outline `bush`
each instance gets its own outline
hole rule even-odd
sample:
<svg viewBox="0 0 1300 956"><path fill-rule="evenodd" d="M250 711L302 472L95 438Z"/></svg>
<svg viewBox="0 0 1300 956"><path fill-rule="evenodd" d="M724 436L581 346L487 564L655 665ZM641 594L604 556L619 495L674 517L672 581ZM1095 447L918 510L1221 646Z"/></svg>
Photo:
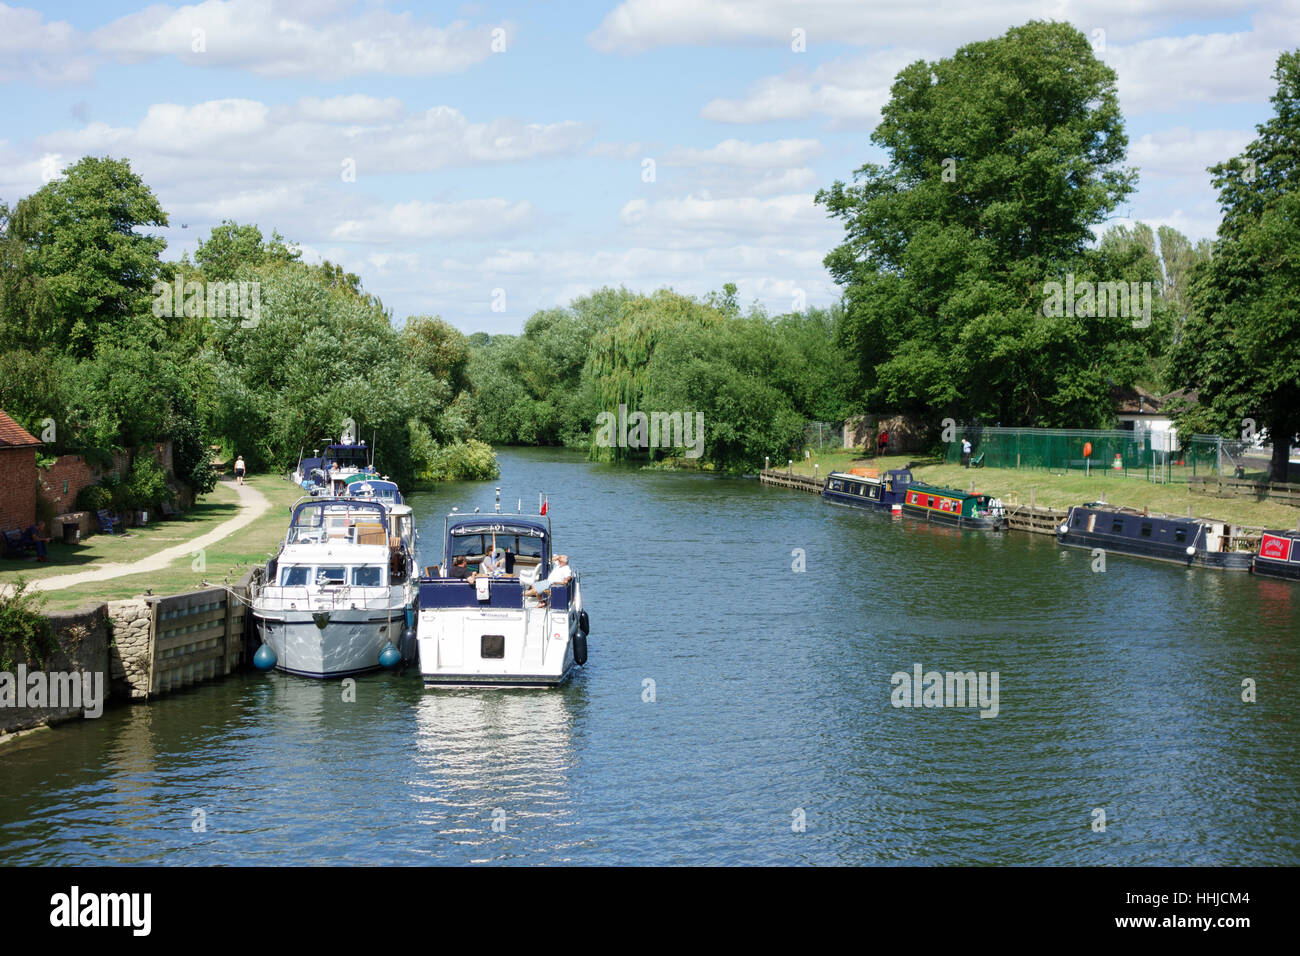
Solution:
<svg viewBox="0 0 1300 956"><path fill-rule="evenodd" d="M152 455L144 454L136 459L131 472L125 484L125 510L152 508L166 498L171 498L171 493L167 486L163 469Z"/></svg>
<svg viewBox="0 0 1300 956"><path fill-rule="evenodd" d="M42 613L43 597L26 591L26 581L20 578L16 583L12 595L0 591L0 671L13 673L19 664L28 664L43 668L48 658L58 647L50 622Z"/></svg>
<svg viewBox="0 0 1300 956"><path fill-rule="evenodd" d="M81 511L92 511L107 510L112 507L112 491L101 484L84 486L78 493L76 499L76 508Z"/></svg>
<svg viewBox="0 0 1300 956"><path fill-rule="evenodd" d="M490 446L483 442L471 439L467 441L440 446L432 455L427 466L419 475L421 479L434 481L489 480L499 477L500 472L496 457Z"/></svg>

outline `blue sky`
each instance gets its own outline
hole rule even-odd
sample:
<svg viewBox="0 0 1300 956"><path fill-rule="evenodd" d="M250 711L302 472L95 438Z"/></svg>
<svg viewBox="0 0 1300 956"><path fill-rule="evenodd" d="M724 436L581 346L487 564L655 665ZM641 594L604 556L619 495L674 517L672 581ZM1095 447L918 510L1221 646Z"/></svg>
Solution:
<svg viewBox="0 0 1300 956"><path fill-rule="evenodd" d="M1239 152L1268 114L1276 54L1300 46L1300 0L1255 3L1191 0L905 4L892 0L625 0L621 2L424 4L209 0L199 4L49 3L37 9L0 4L0 199L11 203L84 154L127 157L169 211L168 258L177 258L225 217L277 230L302 246L307 259L328 258L355 272L402 320L410 314L439 314L465 331L517 332L529 314L605 284L703 294L734 280L744 303L757 300L775 313L839 298L820 261L842 233L811 200L817 189L882 156L867 141L896 71L916 58L933 59L1032 19L1068 19L1091 37L1099 56L1115 68L1140 187L1118 217L1175 226L1193 238L1212 237L1219 213L1204 167Z"/></svg>

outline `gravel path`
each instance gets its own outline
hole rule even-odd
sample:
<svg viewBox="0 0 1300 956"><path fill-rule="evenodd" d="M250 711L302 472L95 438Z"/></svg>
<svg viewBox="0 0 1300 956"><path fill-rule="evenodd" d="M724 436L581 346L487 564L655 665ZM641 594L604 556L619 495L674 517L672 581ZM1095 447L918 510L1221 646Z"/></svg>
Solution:
<svg viewBox="0 0 1300 956"><path fill-rule="evenodd" d="M134 562L124 564L114 563L100 564L89 570L35 580L29 584L29 591L51 591L145 572L161 570L179 558L190 557L196 552L217 542L252 523L266 511L270 503L261 492L246 484L242 486L228 480L219 483L234 491L240 499L240 510L237 516L219 525L201 536L158 552Z"/></svg>

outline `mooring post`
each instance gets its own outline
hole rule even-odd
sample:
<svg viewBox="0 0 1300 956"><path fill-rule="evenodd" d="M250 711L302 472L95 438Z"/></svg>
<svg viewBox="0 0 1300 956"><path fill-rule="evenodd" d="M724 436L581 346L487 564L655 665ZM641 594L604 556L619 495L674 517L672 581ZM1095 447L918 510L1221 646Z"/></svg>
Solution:
<svg viewBox="0 0 1300 956"><path fill-rule="evenodd" d="M791 458L788 461L788 477L792 478L792 466L793 462Z"/></svg>
<svg viewBox="0 0 1300 956"><path fill-rule="evenodd" d="M1029 506L1031 511L1035 510L1036 492L1036 487L1031 487L1029 491Z"/></svg>

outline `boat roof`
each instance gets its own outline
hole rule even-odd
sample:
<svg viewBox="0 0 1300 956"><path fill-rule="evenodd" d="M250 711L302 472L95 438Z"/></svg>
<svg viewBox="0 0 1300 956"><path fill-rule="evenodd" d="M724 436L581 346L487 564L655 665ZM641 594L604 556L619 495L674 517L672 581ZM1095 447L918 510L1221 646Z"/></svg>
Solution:
<svg viewBox="0 0 1300 956"><path fill-rule="evenodd" d="M319 497L310 497L299 500L294 507L290 524L296 524L300 514L312 510L333 513L354 514L372 512L386 525L386 517L388 510L381 501L355 498Z"/></svg>
<svg viewBox="0 0 1300 956"><path fill-rule="evenodd" d="M520 534L533 537L549 538L549 522L545 517L493 513L489 514L473 514L467 515L457 512L447 516L447 533L453 536L475 534Z"/></svg>
<svg viewBox="0 0 1300 956"><path fill-rule="evenodd" d="M855 481L880 482L885 479L880 476L866 476L843 472L831 472L826 478L838 478ZM901 469L890 469L885 473L885 477L897 477L901 475L906 475L911 476L910 469L903 468ZM910 481L911 484L916 484L916 481Z"/></svg>
<svg viewBox="0 0 1300 956"><path fill-rule="evenodd" d="M1227 525L1232 523L1224 520L1199 516L1177 515L1172 515L1164 513L1144 513L1137 509L1124 506L1112 505L1100 502L1086 502L1071 508L1078 507L1101 513L1140 517L1146 519L1201 524L1222 524Z"/></svg>

